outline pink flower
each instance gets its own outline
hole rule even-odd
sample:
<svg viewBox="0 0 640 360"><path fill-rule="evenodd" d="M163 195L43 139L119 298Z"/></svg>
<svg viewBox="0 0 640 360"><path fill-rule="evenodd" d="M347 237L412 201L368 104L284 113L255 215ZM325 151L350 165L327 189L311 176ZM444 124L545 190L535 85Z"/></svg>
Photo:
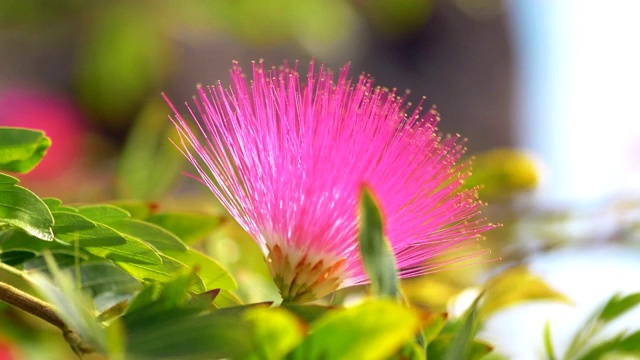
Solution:
<svg viewBox="0 0 640 360"><path fill-rule="evenodd" d="M458 137L441 137L437 132L438 114L432 109L422 116L420 107L408 114L408 104L392 90L376 87L368 76L361 75L354 83L348 76L348 65L341 69L336 83L331 71L321 66L317 73L312 61L305 84L301 84L300 74L285 63L283 67L266 71L261 62L253 65L253 80L249 85L236 62L231 71L232 86L225 90L221 84L205 88L199 87L194 107L188 107L196 125L191 127L171 104L181 141L178 147L194 166L204 182L241 226L248 231L263 251L271 273L285 301L310 301L341 288L369 282L358 253L358 195L363 184L367 184L375 193L385 218L385 233L395 254L400 276L410 277L432 272L444 263L429 261L451 249L475 243L482 233L494 226L476 218L482 205L473 190L460 190L463 179L469 174L465 163L457 163L464 151ZM475 257L485 251L479 250L470 254Z"/></svg>
<svg viewBox="0 0 640 360"><path fill-rule="evenodd" d="M14 87L0 90L0 126L12 126L43 130L52 140L52 146L47 150L47 154L36 168L27 175L18 175L21 179L33 182L34 180L43 183L51 183L52 179L61 178L81 162L83 155L86 151L83 147L83 139L86 135L84 120L76 106L65 99L49 93L33 89Z"/></svg>

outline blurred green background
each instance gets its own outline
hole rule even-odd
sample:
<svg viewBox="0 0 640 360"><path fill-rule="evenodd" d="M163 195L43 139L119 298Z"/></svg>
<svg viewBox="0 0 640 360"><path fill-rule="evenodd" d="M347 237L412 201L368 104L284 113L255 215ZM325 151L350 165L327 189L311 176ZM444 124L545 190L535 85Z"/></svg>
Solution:
<svg viewBox="0 0 640 360"><path fill-rule="evenodd" d="M169 123L165 116L170 112L159 95L164 91L177 105L191 98L197 83L212 84L219 80L226 82L232 61L236 60L248 70L252 60L265 59L267 66L277 66L284 60L299 60L302 70L313 57L335 70L351 61L353 77L363 72L372 74L378 85L412 90L409 100L417 102L423 95L427 96L427 105L436 104L445 117L440 129L446 133L460 133L470 138L468 145L472 151L512 145L508 118L511 70L510 51L502 5L495 0L476 3L425 0L371 1L344 0L274 1L245 0L193 1L74 1L5 0L0 8L0 125L19 125L46 129L54 144L44 165L25 181L43 196L54 194L66 200L86 201L119 197L153 199L165 193L171 180L161 173L159 183L150 184L149 179L158 179L155 168L138 165L168 162L162 168L174 169L179 166L173 158L175 151L166 149Z"/></svg>

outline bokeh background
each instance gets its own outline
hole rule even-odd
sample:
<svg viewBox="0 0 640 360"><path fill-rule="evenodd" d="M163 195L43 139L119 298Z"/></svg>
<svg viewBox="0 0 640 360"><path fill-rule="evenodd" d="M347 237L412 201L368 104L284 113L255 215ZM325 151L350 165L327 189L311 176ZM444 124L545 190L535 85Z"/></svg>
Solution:
<svg viewBox="0 0 640 360"><path fill-rule="evenodd" d="M573 304L532 303L501 313L489 322L484 333L500 353L519 359L539 357L543 323L551 317L558 349L562 349L582 317L614 292L639 291L640 262L639 241L640 116L635 106L640 95L640 51L638 15L640 6L631 1L525 0L273 0L162 1L0 0L0 126L22 126L45 130L54 143L40 167L20 180L40 196L55 196L67 202L144 201L154 206L202 211L219 215L224 225L202 242L201 249L220 259L238 276L241 297L250 302L277 298L258 251L242 231L229 219L202 185L180 173L189 169L168 140L173 135L162 91L177 104L190 100L197 84L226 83L231 63L236 59L247 71L260 58L269 66L298 60L303 70L312 58L335 70L350 62L352 75L371 74L379 86L412 90L408 99L415 103L426 95L426 104L435 104L443 117L439 130L467 137L468 154L476 157L471 185L481 185L480 195L491 204L484 215L504 226L489 235L485 245L493 249L493 255L477 264L405 283L408 296L418 303L453 311L473 288L501 269L524 262L572 300ZM0 306L0 342L47 343L24 330L35 322Z"/></svg>

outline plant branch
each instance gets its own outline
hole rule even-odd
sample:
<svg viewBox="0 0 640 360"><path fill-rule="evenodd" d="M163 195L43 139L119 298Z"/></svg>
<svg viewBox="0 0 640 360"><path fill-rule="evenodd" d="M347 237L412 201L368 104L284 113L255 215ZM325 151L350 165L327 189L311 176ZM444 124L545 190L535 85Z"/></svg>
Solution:
<svg viewBox="0 0 640 360"><path fill-rule="evenodd" d="M94 352L93 347L85 342L79 335L69 328L61 318L57 315L53 306L35 297L4 282L0 281L0 300L8 304L18 308L39 318L60 329L65 339L69 344L77 355L81 357L84 354L89 354Z"/></svg>
<svg viewBox="0 0 640 360"><path fill-rule="evenodd" d="M0 300L40 318L41 319L55 326L65 332L66 325L55 312L52 306L45 302L37 298L3 282L0 282Z"/></svg>

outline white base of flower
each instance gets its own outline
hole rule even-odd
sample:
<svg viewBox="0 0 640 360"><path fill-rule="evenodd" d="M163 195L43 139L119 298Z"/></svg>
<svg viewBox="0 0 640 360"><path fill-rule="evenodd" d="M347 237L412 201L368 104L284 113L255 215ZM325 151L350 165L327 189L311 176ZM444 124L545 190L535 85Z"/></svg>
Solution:
<svg viewBox="0 0 640 360"><path fill-rule="evenodd" d="M284 251L279 245L267 246L269 252L266 258L266 262L283 299L283 302L295 302L299 303L313 301L338 289L341 284L347 276L345 272L345 259L322 253L311 253L289 248Z"/></svg>

